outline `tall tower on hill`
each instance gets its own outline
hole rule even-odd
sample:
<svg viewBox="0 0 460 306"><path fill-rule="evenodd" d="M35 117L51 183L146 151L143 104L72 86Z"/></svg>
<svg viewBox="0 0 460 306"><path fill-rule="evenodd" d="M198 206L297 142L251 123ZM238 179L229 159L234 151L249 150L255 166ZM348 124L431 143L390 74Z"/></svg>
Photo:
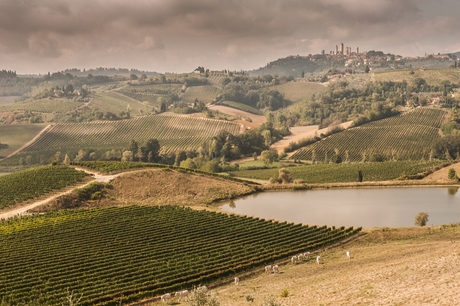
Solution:
<svg viewBox="0 0 460 306"><path fill-rule="evenodd" d="M359 54L359 47L356 48L356 53Z"/></svg>
<svg viewBox="0 0 460 306"><path fill-rule="evenodd" d="M340 53L343 54L344 54L344 45L342 42L340 45Z"/></svg>
<svg viewBox="0 0 460 306"><path fill-rule="evenodd" d="M335 48L335 53L337 56L338 52L338 45L336 45Z"/></svg>

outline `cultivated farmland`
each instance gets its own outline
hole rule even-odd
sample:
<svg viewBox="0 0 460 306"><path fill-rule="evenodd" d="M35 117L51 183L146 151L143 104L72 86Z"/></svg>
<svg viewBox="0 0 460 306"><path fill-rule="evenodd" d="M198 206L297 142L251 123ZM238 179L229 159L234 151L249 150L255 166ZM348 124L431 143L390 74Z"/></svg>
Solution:
<svg viewBox="0 0 460 306"><path fill-rule="evenodd" d="M208 86L196 86L188 87L185 93L180 97L182 101L188 103L192 103L197 99L202 102L206 104L211 103L214 98L219 94L220 90L216 87L207 85Z"/></svg>
<svg viewBox="0 0 460 306"><path fill-rule="evenodd" d="M375 72L372 77L374 81L386 81L401 82L405 80L410 84L412 84L413 80L417 78L423 78L430 85L440 85L440 81L447 80L453 83L458 83L460 80L460 71L456 69L447 68L427 69L423 68L421 69L416 69L394 70L387 71L387 70ZM409 74L412 70L415 74Z"/></svg>
<svg viewBox="0 0 460 306"><path fill-rule="evenodd" d="M6 208L13 205L39 196L47 193L53 190L59 189L76 183L82 181L88 174L63 165L43 166L31 169L10 174L9 176L0 177L0 208Z"/></svg>
<svg viewBox="0 0 460 306"><path fill-rule="evenodd" d="M77 102L72 100L66 99L43 99L41 100L35 100L24 102L15 103L0 105L0 113L4 112L19 111L29 111L45 113L65 113L81 106L85 103L81 102Z"/></svg>
<svg viewBox="0 0 460 306"><path fill-rule="evenodd" d="M346 164L320 164L304 166L290 167L288 168L294 180L300 179L307 183L335 183L358 182L358 171L362 171L363 181L382 181L393 180L399 177L404 173L408 175L413 175L434 169L445 163L445 161L436 161L426 162L405 161L389 162L360 163ZM279 169L244 170L230 172L232 175L244 178L254 179L269 180L270 178L278 175Z"/></svg>
<svg viewBox="0 0 460 306"><path fill-rule="evenodd" d="M288 82L283 84L270 87L270 90L277 90L281 93L284 94L284 98L293 102L294 103L303 102L311 98L312 95L325 90L325 86L319 83L307 82Z"/></svg>
<svg viewBox="0 0 460 306"><path fill-rule="evenodd" d="M371 155L376 153L384 155L389 159L414 160L425 159L429 158L429 149L434 141L440 139L439 128L447 113L446 111L440 109L424 108L420 108L401 115L373 122L335 134L324 139L296 152L291 158L305 160L313 160L321 162L327 161L337 150L344 161L347 160L347 151L348 153L348 161L359 161L368 160Z"/></svg>
<svg viewBox="0 0 460 306"><path fill-rule="evenodd" d="M128 147L129 142L133 139L141 143L152 138L158 139L164 153L173 152L178 150L197 149L203 140L209 139L224 130L236 135L239 130L239 125L231 122L200 118L192 118L184 116L173 116L164 114L160 116L154 115L141 117L127 120L111 121L96 121L85 123L60 123L53 126L33 143L22 150L20 153L25 153L49 151L53 152L70 150L82 148L107 149L114 149L119 150Z"/></svg>
<svg viewBox="0 0 460 306"><path fill-rule="evenodd" d="M132 108L130 114L134 116L140 115L139 109L143 109L145 112L145 106L141 103L137 101L131 99L115 92L103 92L95 94L93 99L90 104L90 108L96 109L104 113L111 112L117 115L121 112L126 112L128 105Z"/></svg>
<svg viewBox="0 0 460 306"><path fill-rule="evenodd" d="M80 305L117 305L120 299L125 303L148 297L208 284L224 279L232 278L240 273L262 267L301 252L313 251L356 234L361 229L305 226L261 220L257 218L239 216L167 206L153 207L132 206L123 208L100 209L54 212L43 215L35 215L0 222L0 283L0 298L15 305L21 304L60 305L67 289L83 295Z"/></svg>

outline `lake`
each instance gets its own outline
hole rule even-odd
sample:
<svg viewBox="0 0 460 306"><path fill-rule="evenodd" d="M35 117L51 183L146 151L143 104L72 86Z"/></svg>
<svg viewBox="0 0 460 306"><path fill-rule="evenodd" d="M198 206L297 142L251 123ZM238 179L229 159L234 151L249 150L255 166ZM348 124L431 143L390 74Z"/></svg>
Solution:
<svg viewBox="0 0 460 306"><path fill-rule="evenodd" d="M429 218L427 225L439 225L460 222L460 193L457 188L437 187L435 188L391 188L308 190L298 191L273 191L259 193L235 200L220 207L224 211L268 219L314 225L369 227L393 227L414 226L414 218L420 211L428 212Z"/></svg>

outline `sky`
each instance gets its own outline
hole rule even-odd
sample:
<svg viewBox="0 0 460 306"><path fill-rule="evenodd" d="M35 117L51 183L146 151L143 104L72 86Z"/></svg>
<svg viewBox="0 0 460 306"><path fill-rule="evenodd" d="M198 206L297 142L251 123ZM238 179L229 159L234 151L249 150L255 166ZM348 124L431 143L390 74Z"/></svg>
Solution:
<svg viewBox="0 0 460 306"><path fill-rule="evenodd" d="M86 69L99 67L132 68L149 71L166 72L192 72L198 65L213 70L251 70L288 55L304 55L320 53L324 49L327 53L342 42L354 50L359 47L360 51L377 50L404 56L422 56L426 53L451 53L460 51L460 0L324 0L320 1L302 0L77 0L0 0L0 69L15 70L19 74L41 74L72 68Z"/></svg>

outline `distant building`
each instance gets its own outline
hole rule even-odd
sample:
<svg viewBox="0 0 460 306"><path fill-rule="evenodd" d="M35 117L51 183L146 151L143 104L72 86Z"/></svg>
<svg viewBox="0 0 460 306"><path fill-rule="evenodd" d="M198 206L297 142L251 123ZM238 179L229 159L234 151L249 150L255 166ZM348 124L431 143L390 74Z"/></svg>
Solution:
<svg viewBox="0 0 460 306"><path fill-rule="evenodd" d="M322 50L322 55L325 55L325 50Z"/></svg>
<svg viewBox="0 0 460 306"><path fill-rule="evenodd" d="M344 54L344 45L342 42L340 45L340 53L343 54Z"/></svg>
<svg viewBox="0 0 460 306"><path fill-rule="evenodd" d="M359 54L359 47L356 47L356 53Z"/></svg>
<svg viewBox="0 0 460 306"><path fill-rule="evenodd" d="M338 52L338 45L336 45L335 48L335 53L337 56Z"/></svg>

